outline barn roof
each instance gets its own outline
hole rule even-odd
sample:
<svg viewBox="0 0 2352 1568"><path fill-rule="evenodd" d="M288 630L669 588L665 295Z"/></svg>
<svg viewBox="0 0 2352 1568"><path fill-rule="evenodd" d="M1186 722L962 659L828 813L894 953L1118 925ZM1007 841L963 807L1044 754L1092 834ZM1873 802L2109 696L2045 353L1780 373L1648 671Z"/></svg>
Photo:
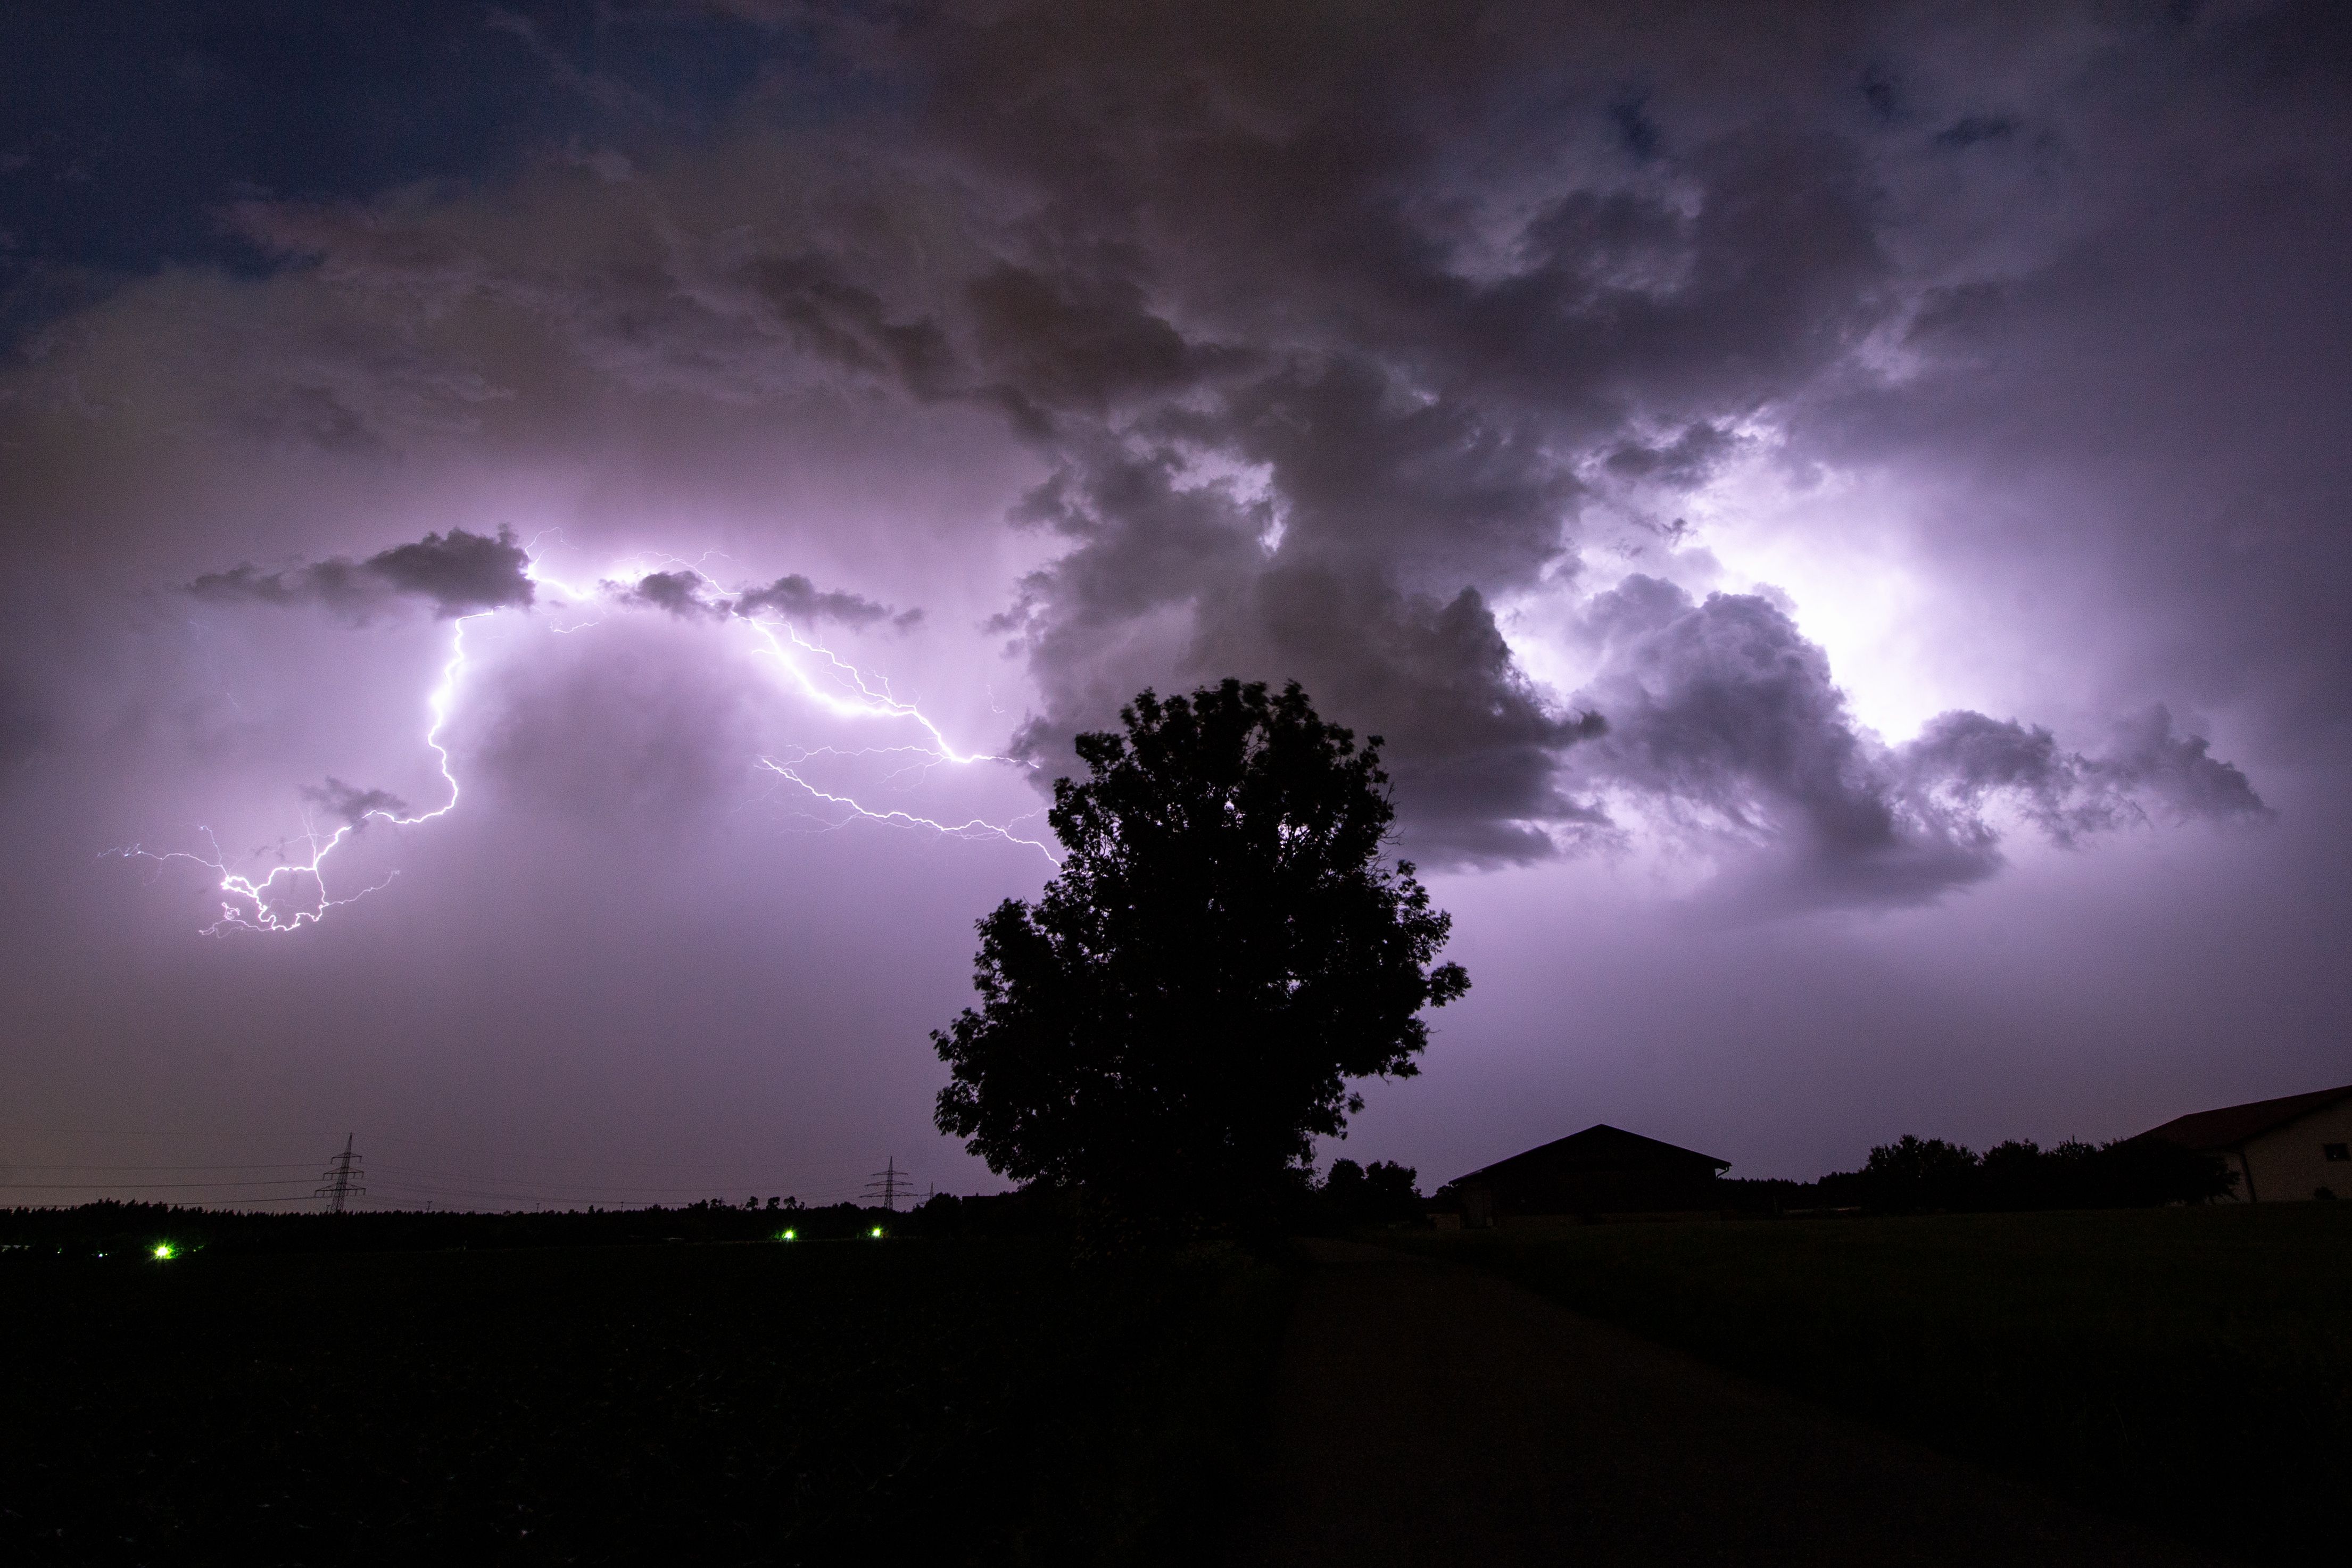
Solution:
<svg viewBox="0 0 2352 1568"><path fill-rule="evenodd" d="M1704 1166L1715 1171L1727 1169L1731 1162L1603 1124L1598 1124L1459 1176L1453 1185L1475 1180L1489 1182L1559 1171Z"/></svg>
<svg viewBox="0 0 2352 1568"><path fill-rule="evenodd" d="M2265 1100L2183 1115L2149 1131L2140 1136L2158 1138L2201 1153L2234 1149L2252 1139L2352 1096L2352 1084L2303 1094Z"/></svg>

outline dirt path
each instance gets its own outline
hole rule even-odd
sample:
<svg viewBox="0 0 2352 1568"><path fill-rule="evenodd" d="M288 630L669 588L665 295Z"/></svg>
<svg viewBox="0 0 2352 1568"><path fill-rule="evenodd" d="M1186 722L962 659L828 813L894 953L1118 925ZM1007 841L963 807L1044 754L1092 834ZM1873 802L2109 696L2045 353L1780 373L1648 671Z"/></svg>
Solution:
<svg viewBox="0 0 2352 1568"><path fill-rule="evenodd" d="M1252 1561L1280 1568L1547 1564L2193 1564L2208 1560L1811 1407L1562 1309L1489 1275L1367 1247L1320 1241L1285 1349L1259 1545Z"/></svg>

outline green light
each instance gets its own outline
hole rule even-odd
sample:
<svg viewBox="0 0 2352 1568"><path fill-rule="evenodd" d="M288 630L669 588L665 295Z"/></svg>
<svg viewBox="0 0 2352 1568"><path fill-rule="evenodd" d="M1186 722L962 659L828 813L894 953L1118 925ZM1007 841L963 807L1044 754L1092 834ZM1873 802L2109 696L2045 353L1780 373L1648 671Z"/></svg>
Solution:
<svg viewBox="0 0 2352 1568"><path fill-rule="evenodd" d="M879 1239L883 1237L884 1231L882 1228L877 1226L872 1228L870 1232L871 1238Z"/></svg>
<svg viewBox="0 0 2352 1568"><path fill-rule="evenodd" d="M176 1249L173 1245L168 1242L158 1242L152 1249L152 1256L159 1260L168 1260L176 1256Z"/></svg>
<svg viewBox="0 0 2352 1568"><path fill-rule="evenodd" d="M787 1228L780 1233L779 1239L787 1242L797 1240L796 1229Z"/></svg>

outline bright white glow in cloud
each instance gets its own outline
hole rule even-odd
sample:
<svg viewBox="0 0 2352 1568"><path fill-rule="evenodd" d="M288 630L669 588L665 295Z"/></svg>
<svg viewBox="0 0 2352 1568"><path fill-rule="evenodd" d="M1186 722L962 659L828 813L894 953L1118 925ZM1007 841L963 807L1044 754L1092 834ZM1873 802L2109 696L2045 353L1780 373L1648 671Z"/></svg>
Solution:
<svg viewBox="0 0 2352 1568"><path fill-rule="evenodd" d="M1900 503L1882 486L1865 485L1852 476L1817 470L1810 484L1797 485L1769 455L1752 453L1734 462L1687 502L1687 519L1723 572L1717 589L1781 598L1804 636L1822 646L1857 722L1891 742L1907 740L1937 714L1982 702L1982 695L1953 687L1951 671L1965 662L1933 645L1934 587L1910 557L1895 507Z"/></svg>

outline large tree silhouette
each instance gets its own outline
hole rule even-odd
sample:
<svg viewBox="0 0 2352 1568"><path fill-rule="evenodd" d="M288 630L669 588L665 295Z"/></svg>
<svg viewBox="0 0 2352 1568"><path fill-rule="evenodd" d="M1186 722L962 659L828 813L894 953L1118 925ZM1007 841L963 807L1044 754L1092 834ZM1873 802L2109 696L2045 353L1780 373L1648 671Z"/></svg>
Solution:
<svg viewBox="0 0 2352 1568"><path fill-rule="evenodd" d="M1427 1034L1421 1010L1459 998L1469 983L1460 965L1433 963L1451 927L1404 862L1378 863L1392 817L1376 736L1359 752L1349 731L1323 722L1296 683L1271 697L1265 685L1232 681L1163 701L1146 690L1121 715L1126 732L1080 735L1076 745L1092 777L1057 781L1050 821L1068 857L1034 904L1009 899L981 921L975 982L982 1001L931 1038L953 1075L938 1098L937 1121L1005 1176L1074 1186L1097 1205L1129 1215L1238 1217L1261 1205L1307 1165L1314 1135L1336 1134L1362 1103L1349 1079L1412 1075Z"/></svg>

